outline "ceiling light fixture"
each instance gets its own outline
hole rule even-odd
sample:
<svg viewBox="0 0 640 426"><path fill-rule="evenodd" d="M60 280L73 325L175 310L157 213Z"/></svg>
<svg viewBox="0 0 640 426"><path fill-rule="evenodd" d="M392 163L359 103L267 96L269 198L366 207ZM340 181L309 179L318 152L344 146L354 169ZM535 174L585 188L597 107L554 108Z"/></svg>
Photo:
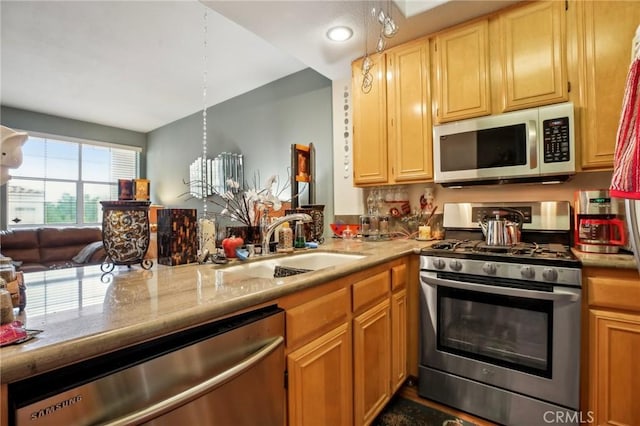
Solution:
<svg viewBox="0 0 640 426"><path fill-rule="evenodd" d="M332 28L328 30L326 35L330 40L340 42L348 40L352 37L354 31L350 28L345 26L338 26Z"/></svg>

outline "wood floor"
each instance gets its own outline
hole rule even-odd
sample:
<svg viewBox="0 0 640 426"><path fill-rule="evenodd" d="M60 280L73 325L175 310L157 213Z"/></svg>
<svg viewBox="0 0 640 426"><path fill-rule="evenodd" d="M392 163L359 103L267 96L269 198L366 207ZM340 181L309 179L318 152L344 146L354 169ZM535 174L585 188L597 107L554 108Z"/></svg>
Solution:
<svg viewBox="0 0 640 426"><path fill-rule="evenodd" d="M460 419L474 423L479 426L496 426L495 424L486 420L478 418L466 413L458 411L449 407L430 400L424 399L418 395L417 387L413 384L412 380L408 380L403 387L399 390L398 394L405 398L409 399L420 404L448 413Z"/></svg>

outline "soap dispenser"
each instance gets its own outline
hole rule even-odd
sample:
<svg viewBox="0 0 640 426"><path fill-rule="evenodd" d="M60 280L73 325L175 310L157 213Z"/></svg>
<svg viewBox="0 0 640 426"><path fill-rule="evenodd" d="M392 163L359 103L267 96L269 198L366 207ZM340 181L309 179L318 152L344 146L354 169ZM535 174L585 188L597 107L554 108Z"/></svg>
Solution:
<svg viewBox="0 0 640 426"><path fill-rule="evenodd" d="M293 251L293 232L290 227L289 222L284 222L282 225L278 235L278 246L277 251L280 252L285 252L285 253Z"/></svg>
<svg viewBox="0 0 640 426"><path fill-rule="evenodd" d="M305 248L306 246L306 241L304 223L299 221L297 223L296 221L295 240L294 247L297 248Z"/></svg>

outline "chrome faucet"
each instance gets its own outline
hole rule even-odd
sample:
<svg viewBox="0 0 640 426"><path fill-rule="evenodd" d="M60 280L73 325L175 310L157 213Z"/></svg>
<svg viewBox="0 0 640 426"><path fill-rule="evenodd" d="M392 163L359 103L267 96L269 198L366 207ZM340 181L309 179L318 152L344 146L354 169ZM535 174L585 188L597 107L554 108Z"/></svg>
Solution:
<svg viewBox="0 0 640 426"><path fill-rule="evenodd" d="M269 224L264 224L261 226L262 242L262 255L266 255L269 254L269 243L276 227L287 221L293 221L312 222L312 217L305 213L294 213L277 218L275 221ZM265 218L266 222L266 216L262 216Z"/></svg>

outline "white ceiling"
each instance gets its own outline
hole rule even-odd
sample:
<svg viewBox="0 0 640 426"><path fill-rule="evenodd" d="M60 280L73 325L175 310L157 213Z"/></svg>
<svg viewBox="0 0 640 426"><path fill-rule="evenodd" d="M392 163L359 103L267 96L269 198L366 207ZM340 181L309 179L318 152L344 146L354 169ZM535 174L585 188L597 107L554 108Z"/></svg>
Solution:
<svg viewBox="0 0 640 426"><path fill-rule="evenodd" d="M0 5L1 64L0 101L3 105L133 130L147 132L203 109L203 74L205 54L207 59L207 105L214 105L301 70L310 67L332 80L350 78L350 61L364 54L364 21L372 7L388 9L390 1L303 0L291 1L220 1L216 0L150 1L2 1ZM515 1L452 1L423 12L431 3L438 4L443 0L400 0L412 15L407 20L395 6L390 13L400 26L400 32L389 42L391 46L506 6ZM342 43L330 42L325 36L327 29L338 24L351 26L355 33L353 39ZM368 51L374 50L378 31L377 22L368 23ZM205 9L207 13L207 50L203 48Z"/></svg>

